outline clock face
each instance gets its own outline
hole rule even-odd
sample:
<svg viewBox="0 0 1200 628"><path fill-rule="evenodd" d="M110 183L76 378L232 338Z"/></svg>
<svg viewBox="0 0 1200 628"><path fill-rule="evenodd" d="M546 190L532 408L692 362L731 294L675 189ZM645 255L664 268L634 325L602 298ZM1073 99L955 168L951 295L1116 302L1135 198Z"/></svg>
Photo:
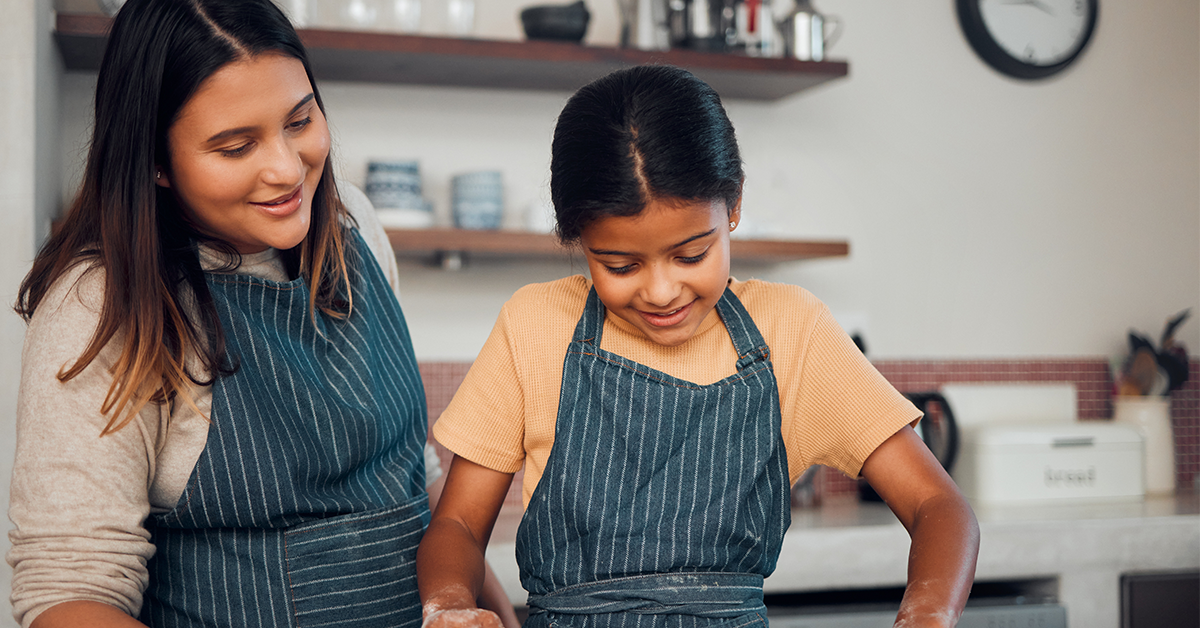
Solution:
<svg viewBox="0 0 1200 628"><path fill-rule="evenodd" d="M1097 0L957 0L959 18L968 40L979 55L996 69L1017 78L1040 78L1062 70L1079 56L1093 33L1097 14Z"/></svg>

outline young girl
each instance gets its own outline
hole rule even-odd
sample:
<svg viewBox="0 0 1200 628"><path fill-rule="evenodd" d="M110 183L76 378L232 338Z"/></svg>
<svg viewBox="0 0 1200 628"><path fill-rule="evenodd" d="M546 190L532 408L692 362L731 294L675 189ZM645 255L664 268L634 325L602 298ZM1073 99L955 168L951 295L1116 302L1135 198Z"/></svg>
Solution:
<svg viewBox="0 0 1200 628"><path fill-rule="evenodd" d="M434 427L434 437L456 453L442 499L418 551L418 573L426 626L496 625L496 617L473 607L481 583L483 553L512 475L524 464L524 515L516 539L521 581L529 592L530 626L740 626L766 622L761 583L773 571L790 518L789 487L810 464L824 464L869 480L911 534L909 582L896 625L950 627L956 623L972 582L979 537L973 514L955 486L910 427L921 415L873 369L816 298L798 287L755 281L739 282L729 277L729 239L741 216L742 167L733 131L714 90L684 70L656 65L619 71L586 86L571 98L559 118L553 142L551 189L561 241L580 245L592 279L577 276L522 288L504 307L495 328L450 406Z"/></svg>
<svg viewBox="0 0 1200 628"><path fill-rule="evenodd" d="M339 196L332 174L329 130L302 44L284 15L269 0L129 0L114 21L97 81L94 131L80 194L22 285L16 310L30 321L23 355L11 500L13 612L23 626L139 626L138 620L156 626L415 626L422 621L415 580L415 549L428 517L425 395L395 292L396 265L385 235L362 192Z"/></svg>

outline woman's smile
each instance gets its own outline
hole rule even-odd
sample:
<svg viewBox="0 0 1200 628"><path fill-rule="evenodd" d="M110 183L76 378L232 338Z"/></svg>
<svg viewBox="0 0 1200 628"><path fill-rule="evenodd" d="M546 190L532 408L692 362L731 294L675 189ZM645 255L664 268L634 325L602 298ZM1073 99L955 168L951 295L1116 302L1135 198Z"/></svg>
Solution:
<svg viewBox="0 0 1200 628"><path fill-rule="evenodd" d="M281 218L289 215L300 209L303 200L302 187L297 187L293 192L273 200L260 203L251 203L257 206L263 211L273 216Z"/></svg>

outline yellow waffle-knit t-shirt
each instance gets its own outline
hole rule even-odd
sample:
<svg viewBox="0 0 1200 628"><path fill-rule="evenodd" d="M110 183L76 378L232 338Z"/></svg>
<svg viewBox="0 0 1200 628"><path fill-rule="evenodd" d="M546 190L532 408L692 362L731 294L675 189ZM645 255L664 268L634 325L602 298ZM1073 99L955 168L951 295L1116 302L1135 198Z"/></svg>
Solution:
<svg viewBox="0 0 1200 628"><path fill-rule="evenodd" d="M826 306L804 288L755 280L743 282L731 279L730 288L740 299L769 346L780 397L783 435L792 483L811 464L824 464L856 478L864 461L880 443L922 415L879 374L832 318ZM503 307L494 328L453 399L433 428L434 438L456 454L499 472L514 473L524 464L523 502L526 506L543 472L553 444L565 353L591 287L590 279L578 275L521 288ZM691 339L673 348L654 343L617 316L606 316L600 348L701 386L713 383L735 373L737 356L728 333L714 309Z"/></svg>

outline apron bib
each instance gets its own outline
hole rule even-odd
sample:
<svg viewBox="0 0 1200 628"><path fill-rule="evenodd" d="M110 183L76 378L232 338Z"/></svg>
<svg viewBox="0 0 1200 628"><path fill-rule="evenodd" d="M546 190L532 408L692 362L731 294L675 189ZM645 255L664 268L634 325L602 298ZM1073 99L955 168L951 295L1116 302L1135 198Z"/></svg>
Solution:
<svg viewBox="0 0 1200 628"><path fill-rule="evenodd" d="M151 577L140 619L152 626L268 628L420 626L421 614L415 579L415 550L429 519L423 452L427 428L425 396L404 318L388 283L356 229L347 233L354 311L345 321L308 313L309 288L303 279L282 283L242 275L210 273L206 278L226 336L228 356L239 367L233 375L215 380L208 440L178 505L170 512L153 516L148 523L157 552L148 565Z"/></svg>
<svg viewBox="0 0 1200 628"><path fill-rule="evenodd" d="M762 580L774 570L791 514L786 454L782 441L778 391L765 341L737 297L727 288L716 307L739 356L735 374L708 386L693 384L600 349L605 310L593 287L564 360L562 389L551 454L519 527L516 548L522 583L530 594L527 627L572 626L632 628L734 626L765 622Z"/></svg>

